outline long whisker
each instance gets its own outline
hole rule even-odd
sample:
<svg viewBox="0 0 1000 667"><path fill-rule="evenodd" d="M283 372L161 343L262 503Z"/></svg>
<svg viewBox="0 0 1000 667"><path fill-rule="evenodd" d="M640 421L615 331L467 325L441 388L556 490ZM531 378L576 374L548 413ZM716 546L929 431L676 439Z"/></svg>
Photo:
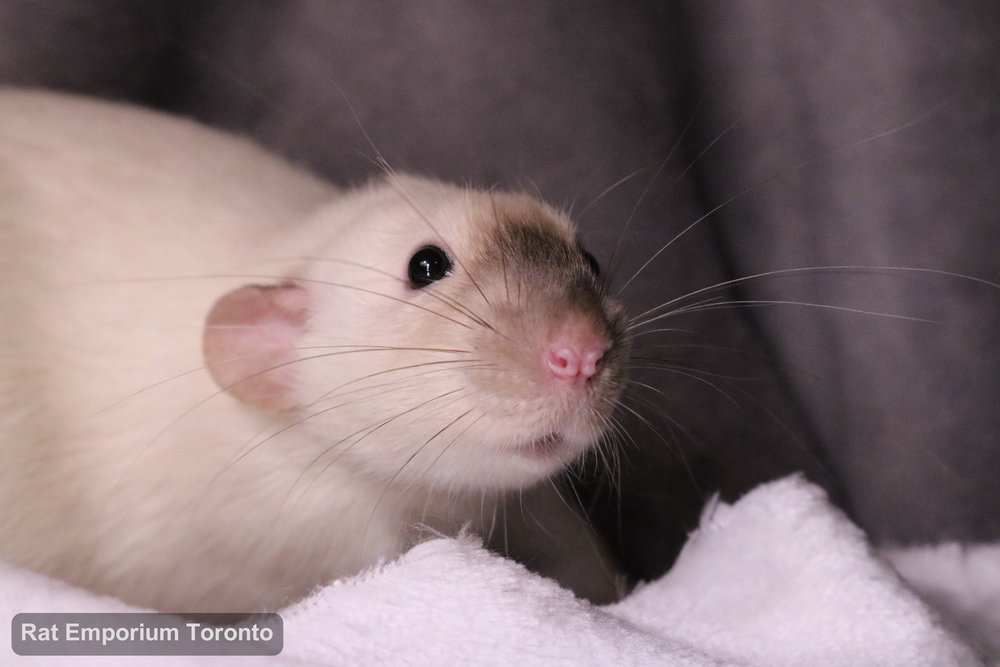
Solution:
<svg viewBox="0 0 1000 667"><path fill-rule="evenodd" d="M635 279L654 261L665 251L699 225L720 210L754 190L781 176L777 174L750 185L715 206L695 220L669 240L647 259L618 290L616 294L620 296Z"/></svg>
<svg viewBox="0 0 1000 667"><path fill-rule="evenodd" d="M676 363L661 359L645 358L636 359L629 367L629 370L648 370L667 371L684 375L690 374L694 380L701 377L730 381L739 381L749 379L743 376L710 371L691 366L681 363Z"/></svg>
<svg viewBox="0 0 1000 667"><path fill-rule="evenodd" d="M453 419L432 435L409 456L399 467L384 485L382 492L376 501L373 507L370 520L366 525L365 531L362 537L362 544L365 541L371 522L389 491L394 485L398 477L409 464L435 440L450 428L456 424L474 410L470 409ZM434 461L436 462L440 456L466 431L463 431L445 447Z"/></svg>
<svg viewBox="0 0 1000 667"><path fill-rule="evenodd" d="M622 286L618 291L619 295L658 257L668 248L705 220L723 208L728 206L749 193L785 176L786 172L779 171L765 178L753 182L710 209L678 233L648 259ZM937 104L930 109L907 122L840 147L822 153L788 168L788 173L800 170L830 155L848 151L903 131L927 120L952 102L948 99ZM729 126L715 139L709 144L708 148L718 141L721 136L729 132L740 122L741 118ZM703 150L698 157L704 154Z"/></svg>
<svg viewBox="0 0 1000 667"><path fill-rule="evenodd" d="M317 256L302 256L283 259L298 261L341 264L367 270L389 278L402 285L409 284L406 280L391 272L358 262L336 258ZM425 290L424 293L457 312L467 317L476 324L482 326L495 333L499 333L495 327L481 315L477 313L467 306L452 298L434 291Z"/></svg>
<svg viewBox="0 0 1000 667"><path fill-rule="evenodd" d="M650 433L676 455L680 461L692 483L697 486L696 477L681 449L665 438L661 430L657 428L642 414L622 401L620 407L640 421ZM664 412L658 404L653 404L643 397L634 394L634 399L639 401L652 410L673 427L682 433L692 442L697 442L696 438L674 418ZM650 385L630 380L630 386L646 389L664 396L662 391Z"/></svg>
<svg viewBox="0 0 1000 667"><path fill-rule="evenodd" d="M124 468L123 475L134 466L144 452L173 427L210 401L228 392L240 384L280 368L312 360L354 352L359 350L352 350L327 353L303 357L278 364L251 374L227 386L218 388L182 412L162 428L141 448L136 450L133 454L131 462ZM181 377L191 374L194 370L183 373L176 377ZM150 388L146 388L132 394L137 395ZM170 378L157 384L162 384L176 378ZM129 397L117 401L120 403Z"/></svg>
<svg viewBox="0 0 1000 667"><path fill-rule="evenodd" d="M936 104L916 117L902 124L836 148L822 152L806 160L796 164L791 169L798 170L832 155L849 151L903 131L919 124L937 114L953 102L953 98L948 98Z"/></svg>
<svg viewBox="0 0 1000 667"><path fill-rule="evenodd" d="M473 420L448 443L428 465L424 472L429 472L445 453L461 439L463 435L469 431L476 424L486 416L481 414ZM473 412L472 408L461 415L453 423ZM410 457L407 463L414 457Z"/></svg>
<svg viewBox="0 0 1000 667"><path fill-rule="evenodd" d="M925 274L967 281L1000 290L1000 284L980 278L950 271L912 267L861 265L829 265L825 266L802 267L767 271L723 281L689 292L650 309L632 318L629 322L644 321L652 321L648 319L652 314L668 309L675 304L696 296L757 280L805 274L840 273L881 273L906 275L907 274Z"/></svg>
<svg viewBox="0 0 1000 667"><path fill-rule="evenodd" d="M461 354L469 354L467 350L456 349L421 347L338 345L325 345L321 346L301 346L288 348L295 351L324 350L342 348L342 351L307 357L303 360L363 352L403 351L435 352ZM116 400L94 413L91 417L96 417L146 392L152 391L158 387L191 375L208 370L208 366L202 365L155 382L128 394ZM255 353L228 358L220 363L255 357ZM261 374L277 368L286 364L282 364L248 377L246 381ZM241 328L236 326L213 325L205 328ZM213 396L226 391L233 386L223 388Z"/></svg>
<svg viewBox="0 0 1000 667"><path fill-rule="evenodd" d="M629 181L635 178L652 167L652 165L647 165L638 168L618 180L604 189L597 195L578 213L572 215L573 219L579 220L584 218L587 212L609 194Z"/></svg>
<svg viewBox="0 0 1000 667"><path fill-rule="evenodd" d="M273 438L319 415L341 407L346 404L339 404L307 415L287 423L273 432L269 433L267 437L253 444L257 437L266 430L266 426L241 447L232 460L218 472L213 477L206 486L205 491L220 478L223 473L237 464ZM175 425L211 400L225 393L238 384L281 367L300 362L318 359L351 352L331 353L298 359L273 366L246 377L227 387L221 388L196 403L177 417L157 433L143 449L136 452L133 459L132 466L138 460L145 448L150 446L160 437ZM460 359L449 362L426 362L406 367L399 367L378 372L354 381L358 381L378 375L413 368L419 368L442 363L461 363ZM341 387L351 383L344 383Z"/></svg>
<svg viewBox="0 0 1000 667"><path fill-rule="evenodd" d="M786 300L732 300L720 302L680 308L657 316L636 324L635 326L641 326L670 317L697 312L724 309L746 307L746 308L776 306L792 306L844 312L920 323L941 324L936 320L885 312L868 310L850 307L811 302Z"/></svg>
<svg viewBox="0 0 1000 667"><path fill-rule="evenodd" d="M438 372L450 372L455 369L476 370L487 370L494 369L495 365L472 359L470 360L449 360L421 362L404 366L399 366L378 371L349 380L325 392L313 401L310 405L315 405L322 401L364 391L377 391L387 386L397 386L400 381L394 380L386 383L373 385L364 385L360 388L351 392L341 391L346 387L368 381L377 377L409 370L419 369L426 372L421 377L426 378L428 374L425 369L432 366L437 367Z"/></svg>
<svg viewBox="0 0 1000 667"><path fill-rule="evenodd" d="M264 280L268 281L281 280L286 281L291 280L286 276L278 276L262 274L248 274L208 274L150 278L121 279L90 281L75 284L75 286L88 285L147 283L188 280L213 280L225 279ZM414 308L424 311L470 330L470 325L427 307L409 300L383 293L376 290L349 284L310 278L296 277L295 282L315 284L351 290L383 298Z"/></svg>
<svg viewBox="0 0 1000 667"><path fill-rule="evenodd" d="M328 470L339 461L341 457L365 439L397 420L409 414L416 412L430 404L461 393L463 389L455 389L434 396L378 422L364 427L341 439L327 447L306 466L289 489L288 497L302 480L308 470L317 464L322 458L335 451L343 444L355 438L346 448L338 453L319 470L308 483L299 496L304 497L313 484Z"/></svg>

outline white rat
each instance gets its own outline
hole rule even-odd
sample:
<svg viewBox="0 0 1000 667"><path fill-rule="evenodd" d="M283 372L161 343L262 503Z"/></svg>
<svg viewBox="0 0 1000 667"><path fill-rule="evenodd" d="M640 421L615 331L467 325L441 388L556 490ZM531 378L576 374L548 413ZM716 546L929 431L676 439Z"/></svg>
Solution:
<svg viewBox="0 0 1000 667"><path fill-rule="evenodd" d="M526 196L465 189L400 174L352 191L341 191L240 139L155 112L52 93L0 90L0 557L137 604L175 612L275 610L321 584L398 554L419 538L422 525L450 533L467 524L490 531L499 500L545 480L590 449L605 431L621 388L627 350L620 307L606 296L592 259L580 249L571 223L563 214ZM580 557L588 537L572 528L562 550ZM580 564L584 579L604 567Z"/></svg>

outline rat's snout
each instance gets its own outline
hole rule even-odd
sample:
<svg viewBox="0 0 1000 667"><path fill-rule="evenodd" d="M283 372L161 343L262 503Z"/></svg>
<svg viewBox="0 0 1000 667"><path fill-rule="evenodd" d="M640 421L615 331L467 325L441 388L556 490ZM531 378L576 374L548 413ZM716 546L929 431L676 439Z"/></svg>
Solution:
<svg viewBox="0 0 1000 667"><path fill-rule="evenodd" d="M605 352L612 346L606 336L600 332L593 322L581 318L568 321L553 331L543 344L541 360L544 368L556 381L570 383L584 383L600 371Z"/></svg>

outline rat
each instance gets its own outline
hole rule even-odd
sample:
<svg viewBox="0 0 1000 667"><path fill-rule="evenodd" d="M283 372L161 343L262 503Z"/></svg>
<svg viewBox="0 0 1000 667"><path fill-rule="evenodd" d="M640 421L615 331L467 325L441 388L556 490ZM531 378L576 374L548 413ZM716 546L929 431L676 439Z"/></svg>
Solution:
<svg viewBox="0 0 1000 667"><path fill-rule="evenodd" d="M468 526L529 550L548 537L535 563L591 599L610 599L608 557L551 479L602 442L625 381L629 346L623 315L566 214L525 194L475 190L389 170L380 178L349 190L337 187L241 138L151 110L52 92L0 89L0 483L0 558L143 607L184 613L275 611L321 585L393 558L429 534L453 534Z"/></svg>

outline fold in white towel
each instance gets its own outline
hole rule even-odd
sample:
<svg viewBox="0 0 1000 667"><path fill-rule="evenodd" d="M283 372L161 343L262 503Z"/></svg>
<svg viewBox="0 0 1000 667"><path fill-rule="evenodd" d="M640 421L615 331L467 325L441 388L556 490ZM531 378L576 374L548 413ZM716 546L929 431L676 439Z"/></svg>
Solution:
<svg viewBox="0 0 1000 667"><path fill-rule="evenodd" d="M672 570L658 581L643 585L618 604L596 608L512 562L485 551L475 538L437 539L419 545L395 561L317 590L311 597L285 610L285 649L278 658L234 659L249 663L310 665L392 663L552 664L751 665L976 665L1000 655L987 656L993 631L1000 633L1000 546L976 551L974 559L959 551L903 550L889 554L903 572L916 576L926 600L950 600L941 609L957 613L945 623L869 547L862 533L828 503L822 491L795 476L760 487L732 506L713 502ZM124 611L126 606L14 568L0 569L0 605L9 618L18 612ZM956 601L971 586L956 582L971 573L976 585L976 599L963 606ZM152 664L219 664L211 658L162 658ZM979 653L947 628L953 620L968 639L982 641ZM3 627L6 656L11 656L9 623ZM928 571L951 583L932 587ZM950 562L951 579L932 565ZM50 657L37 664L55 664Z"/></svg>

